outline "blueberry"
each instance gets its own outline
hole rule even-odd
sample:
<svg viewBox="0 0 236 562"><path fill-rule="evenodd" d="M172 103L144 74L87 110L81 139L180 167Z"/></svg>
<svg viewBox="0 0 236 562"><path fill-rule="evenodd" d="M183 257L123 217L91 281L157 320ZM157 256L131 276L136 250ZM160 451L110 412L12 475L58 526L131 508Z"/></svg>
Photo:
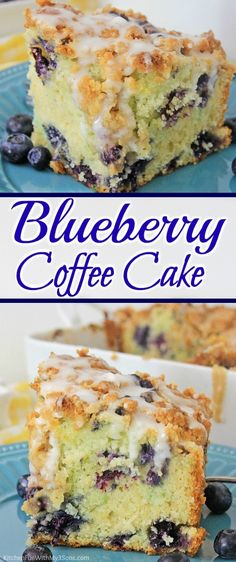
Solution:
<svg viewBox="0 0 236 562"><path fill-rule="evenodd" d="M232 170L235 175L236 175L236 158L235 158L232 163Z"/></svg>
<svg viewBox="0 0 236 562"><path fill-rule="evenodd" d="M236 559L236 530L230 529L226 530L223 530L218 533L214 541L214 549L217 554L222 558L231 559Z"/></svg>
<svg viewBox="0 0 236 562"><path fill-rule="evenodd" d="M101 158L102 162L106 165L108 165L115 162L120 159L122 147L119 145L115 145L110 148L105 149L101 154Z"/></svg>
<svg viewBox="0 0 236 562"><path fill-rule="evenodd" d="M170 161L169 162L166 166L166 172L169 173L174 172L176 169L178 165L178 158L176 158L178 157L174 158Z"/></svg>
<svg viewBox="0 0 236 562"><path fill-rule="evenodd" d="M148 534L150 543L155 550L159 550L161 548L166 548L167 544L166 543L166 538L169 537L172 539L171 546L177 548L181 546L184 547L182 544L182 536L180 531L180 527L170 521L165 520L161 521L158 520L150 526Z"/></svg>
<svg viewBox="0 0 236 562"><path fill-rule="evenodd" d="M179 114L182 110L184 106L184 101L184 99L186 95L186 90L184 89L176 89L169 93L166 106L161 110L160 115L166 127L172 127L176 124L177 120L178 122ZM177 98L179 101L183 101L180 107L176 108L174 100Z"/></svg>
<svg viewBox="0 0 236 562"><path fill-rule="evenodd" d="M229 489L222 483L209 483L205 490L206 504L210 511L216 514L221 514L226 512L230 507L232 503L232 495Z"/></svg>
<svg viewBox="0 0 236 562"><path fill-rule="evenodd" d="M198 91L203 90L207 88L209 83L209 76L206 72L199 77L197 84L197 89Z"/></svg>
<svg viewBox="0 0 236 562"><path fill-rule="evenodd" d="M57 64L55 59L51 57L49 57L47 52L47 57L43 56L42 48L38 46L33 46L31 50L33 56L35 60L35 69L39 77L44 81L46 80L50 73L52 71L56 68Z"/></svg>
<svg viewBox="0 0 236 562"><path fill-rule="evenodd" d="M202 98L200 103L200 107L203 108L207 105L209 97L209 87L208 89L209 83L209 75L205 73L199 77L197 84L197 91L200 97Z"/></svg>
<svg viewBox="0 0 236 562"><path fill-rule="evenodd" d="M34 496L36 492L37 492L43 488L37 487L31 487L30 489L29 487L26 493L26 498L27 500Z"/></svg>
<svg viewBox="0 0 236 562"><path fill-rule="evenodd" d="M190 561L189 557L185 554L181 552L177 552L177 551L172 553L166 554L160 557L158 562L190 562Z"/></svg>
<svg viewBox="0 0 236 562"><path fill-rule="evenodd" d="M100 425L101 425L98 420L96 420L92 422L92 431L96 431L100 429Z"/></svg>
<svg viewBox="0 0 236 562"><path fill-rule="evenodd" d="M27 156L28 161L30 165L34 168L38 170L42 170L48 167L49 164L51 159L51 154L49 150L45 147L41 146L34 146L29 152Z"/></svg>
<svg viewBox="0 0 236 562"><path fill-rule="evenodd" d="M110 192L113 193L124 189L124 187L128 187L129 191L135 191L137 186L137 177L143 174L147 165L151 160L141 160L137 161L133 164L131 166L127 164L124 168L122 173L121 173L116 176L114 176L110 179L109 179L107 184L110 188ZM111 180L114 181L114 178L120 179L119 180L115 187L111 187Z"/></svg>
<svg viewBox="0 0 236 562"><path fill-rule="evenodd" d="M152 486L158 486L160 484L161 478L155 471L151 470L149 470L147 476L146 480L147 484L148 484Z"/></svg>
<svg viewBox="0 0 236 562"><path fill-rule="evenodd" d="M96 487L101 490L106 490L111 482L115 483L115 480L120 479L125 474L121 471L115 470L106 470L100 475L96 474Z"/></svg>
<svg viewBox="0 0 236 562"><path fill-rule="evenodd" d="M224 124L231 129L232 133L232 142L236 142L236 118L229 118L228 120L227 118Z"/></svg>
<svg viewBox="0 0 236 562"><path fill-rule="evenodd" d="M98 174L94 174L89 166L82 163L81 164L73 167L72 169L73 173L80 175L82 174L83 175L83 179L81 181L90 188L92 188L99 184L100 180L99 176Z"/></svg>
<svg viewBox="0 0 236 562"><path fill-rule="evenodd" d="M66 139L65 138L60 132L57 128L52 125L45 126L44 124L43 128L44 128L48 138L53 148L57 148L62 145L66 145L67 143Z"/></svg>
<svg viewBox="0 0 236 562"><path fill-rule="evenodd" d="M22 133L28 136L31 136L33 129L32 121L32 117L24 114L17 114L9 118L6 124L6 129L9 134Z"/></svg>
<svg viewBox="0 0 236 562"><path fill-rule="evenodd" d="M118 549L123 547L126 541L130 539L133 535L131 534L125 534L121 535L116 535L110 540L110 544L114 547L118 548Z"/></svg>
<svg viewBox="0 0 236 562"><path fill-rule="evenodd" d="M28 491L28 480L30 475L28 474L24 474L26 475L23 475L18 479L16 489L18 494L21 498L26 499Z"/></svg>
<svg viewBox="0 0 236 562"><path fill-rule="evenodd" d="M3 157L7 160L12 163L18 164L23 162L26 160L28 152L30 151L33 145L29 137L22 133L10 134L2 143L1 146L1 150Z"/></svg>
<svg viewBox="0 0 236 562"><path fill-rule="evenodd" d="M134 338L138 345L143 348L146 349L148 345L148 341L150 332L150 327L148 326L137 326L137 327L134 334Z"/></svg>
<svg viewBox="0 0 236 562"><path fill-rule="evenodd" d="M120 416L124 416L126 413L126 412L125 408L121 407L118 407L115 411L116 414Z"/></svg>
<svg viewBox="0 0 236 562"><path fill-rule="evenodd" d="M56 544L60 535L64 536L79 530L81 525L84 521L82 517L78 513L76 517L75 517L65 512L64 510L60 509L52 514L52 517L49 521L47 518L47 514L38 518L31 530L32 536L34 536L39 533L52 535L53 541L52 539L53 544Z"/></svg>
<svg viewBox="0 0 236 562"><path fill-rule="evenodd" d="M159 350L162 355L166 353L167 349L167 345L166 338L164 334L165 333L160 333L155 339L153 342L153 343Z"/></svg>
<svg viewBox="0 0 236 562"><path fill-rule="evenodd" d="M139 376L135 374L136 375L134 375L138 382L141 388L152 389L153 387L152 383L148 379L144 379Z"/></svg>
<svg viewBox="0 0 236 562"><path fill-rule="evenodd" d="M145 465L153 461L155 453L155 452L153 448L150 444L151 443L145 443L141 445L140 460L141 465Z"/></svg>
<svg viewBox="0 0 236 562"><path fill-rule="evenodd" d="M74 518L72 515L68 514L63 510L59 510L53 513L53 517L49 525L50 525L51 531L55 540L62 534L68 534L75 531L79 530L83 519L79 516Z"/></svg>
<svg viewBox="0 0 236 562"><path fill-rule="evenodd" d="M22 561L25 562L52 562L53 557L51 552L49 548L45 546L41 545L33 545L27 548L26 548L22 555Z"/></svg>
<svg viewBox="0 0 236 562"><path fill-rule="evenodd" d="M213 134L208 131L202 131L198 136L196 140L192 143L191 147L196 158L200 159L206 154L208 154L212 152L219 147L219 139L213 135Z"/></svg>

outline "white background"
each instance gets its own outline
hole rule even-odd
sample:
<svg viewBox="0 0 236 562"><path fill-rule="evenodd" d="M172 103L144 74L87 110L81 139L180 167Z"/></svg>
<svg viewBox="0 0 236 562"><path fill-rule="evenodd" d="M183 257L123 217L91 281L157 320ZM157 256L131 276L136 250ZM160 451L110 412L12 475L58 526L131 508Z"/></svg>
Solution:
<svg viewBox="0 0 236 562"><path fill-rule="evenodd" d="M40 291L27 291L18 286L16 280L16 270L22 260L31 253L53 250L53 263L49 265L40 260L36 266L27 268L27 277L31 284L44 285L62 264L72 265L78 252L99 252L100 259L93 262L104 267L108 265L114 266L116 275L112 283L105 289L99 286L89 289L86 284L77 298L96 299L147 299L155 300L163 298L173 299L228 299L232 300L236 298L236 261L234 257L234 241L236 237L236 198L210 198L206 197L202 198L175 197L161 198L110 198L105 208L104 198L76 198L73 209L68 217L78 217L78 225L84 217L90 216L95 220L108 216L112 219L124 203L131 202L127 216L135 217L138 224L142 224L144 219L166 215L170 218L186 215L190 218L199 217L203 220L212 217L216 219L227 217L227 221L215 250L207 256L201 256L194 253L193 246L186 243L184 237L180 237L176 243L169 245L162 237L155 242L146 244L135 241L114 245L109 241L103 244L85 243L80 245L75 241L68 245L61 241L53 245L46 240L32 244L19 245L13 239L13 235L23 209L10 210L16 198L3 198L0 207L0 260L1 265L0 286L0 298L42 298L57 298L56 288L50 287ZM124 267L131 257L146 251L160 251L160 265L152 265L152 258L147 258L136 267L136 284L151 285L166 267L183 263L185 254L192 253L192 263L205 266L206 275L202 284L198 288L173 287L154 288L148 291L134 291L126 287L123 280ZM50 216L51 221L63 198L46 198L53 210Z"/></svg>

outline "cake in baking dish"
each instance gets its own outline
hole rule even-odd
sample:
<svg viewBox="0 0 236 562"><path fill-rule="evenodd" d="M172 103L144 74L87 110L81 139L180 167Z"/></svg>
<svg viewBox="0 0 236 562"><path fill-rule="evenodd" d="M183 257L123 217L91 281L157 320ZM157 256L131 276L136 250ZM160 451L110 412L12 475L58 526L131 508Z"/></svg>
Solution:
<svg viewBox="0 0 236 562"><path fill-rule="evenodd" d="M195 306L191 304L176 304L156 304L141 310L130 307L119 309L106 319L104 325L110 348L128 353L141 354L146 354L153 357L191 362L210 366L216 364L231 368L236 366L236 309L222 306L209 307L205 305Z"/></svg>
<svg viewBox="0 0 236 562"><path fill-rule="evenodd" d="M100 192L113 192L132 191L145 184L157 175L170 173L180 166L198 162L209 154L229 145L231 141L231 131L223 125L231 81L235 68L228 62L220 43L211 32L198 36L191 36L158 28L148 22L145 16L131 11L125 12L108 6L90 15L84 14L70 6L54 4L46 0L40 0L41 7L26 10L27 39L31 63L29 74L34 105L34 143L48 146L53 156L51 165L55 172L69 174L90 188Z"/></svg>
<svg viewBox="0 0 236 562"><path fill-rule="evenodd" d="M211 414L208 399L202 395L197 396L191 388L180 393L175 385L166 385L164 377L150 378L147 374L135 373L123 375L100 359L89 355L87 350L81 350L77 357L51 355L49 359L40 365L38 377L33 385L38 397L35 410L29 422L29 450L31 475L24 510L31 515L30 530L32 542L79 547L90 545L115 550L132 550L155 554L179 550L195 555L205 536L205 530L199 527L205 487L204 466Z"/></svg>

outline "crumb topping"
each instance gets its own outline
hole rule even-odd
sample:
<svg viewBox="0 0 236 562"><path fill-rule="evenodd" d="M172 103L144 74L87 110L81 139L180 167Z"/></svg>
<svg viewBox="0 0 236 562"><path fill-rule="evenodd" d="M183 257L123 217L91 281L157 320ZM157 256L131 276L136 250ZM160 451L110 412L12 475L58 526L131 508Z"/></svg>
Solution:
<svg viewBox="0 0 236 562"><path fill-rule="evenodd" d="M163 29L150 24L145 16L131 11L122 11L108 6L91 14L85 14L71 6L55 4L41 0L39 8L26 10L26 27L38 32L43 39L54 43L55 53L67 57L73 65L73 71L69 75L75 104L81 107L93 129L96 146L105 150L112 146L126 146L130 153L138 153L139 140L136 133L136 123L129 100L136 87L136 74L154 72L156 81L160 82L167 79L176 72L178 66L186 62L186 58L191 56L195 60L196 56L205 59L207 54L212 59L209 70L210 79L214 88L219 64L225 61L225 53L211 31L198 37ZM93 69L97 64L99 73L94 75ZM193 84L193 91L197 89L197 84ZM112 163L109 168L112 172Z"/></svg>
<svg viewBox="0 0 236 562"><path fill-rule="evenodd" d="M119 53L119 49L125 48L126 59L142 53L152 53L158 48L170 52L174 51L184 56L192 51L200 53L206 52L211 53L221 48L220 42L216 40L212 32L205 33L199 36L190 35L153 26L149 23L144 15L130 11L125 12L108 6L91 14L85 14L68 5L48 3L44 2L42 6L28 13L26 20L26 26L37 24L47 29L49 28L60 35L67 34L70 39L74 41L79 59L81 53L95 53L103 49L114 49Z"/></svg>
<svg viewBox="0 0 236 562"><path fill-rule="evenodd" d="M122 405L128 415L137 411L156 419L156 412L161 408L184 413L186 420L186 424L191 428L203 426L208 415L208 401L205 397L195 395L191 388L182 393L173 385L167 385L163 377L158 377L154 379L143 373L124 375L114 368L110 367L106 362L89 354L88 350L80 350L77 357L51 354L50 358L39 366L39 376L33 386L44 400L54 401L57 408L59 395L70 397L75 397L84 403L84 413L92 411L91 407L94 403L97 409L100 401L102 411L106 409L113 410ZM198 417L202 417L202 422L198 421Z"/></svg>

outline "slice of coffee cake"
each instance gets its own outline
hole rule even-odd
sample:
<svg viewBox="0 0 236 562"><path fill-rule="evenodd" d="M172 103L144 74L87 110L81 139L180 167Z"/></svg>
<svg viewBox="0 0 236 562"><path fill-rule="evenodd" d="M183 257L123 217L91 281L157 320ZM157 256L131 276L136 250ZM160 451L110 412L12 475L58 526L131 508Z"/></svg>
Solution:
<svg viewBox="0 0 236 562"><path fill-rule="evenodd" d="M110 348L122 352L147 355L147 356L212 366L218 364L229 368L236 365L235 343L236 339L236 309L223 306L214 306L171 303L172 304L156 304L139 310L131 307L119 309L111 315L107 315L104 326Z"/></svg>
<svg viewBox="0 0 236 562"><path fill-rule="evenodd" d="M40 365L38 377L33 385L39 398L29 424L30 438L29 447L31 475L24 510L32 516L30 525L32 542L59 545L82 546L91 545L108 549L141 551L151 554L180 550L195 555L205 536L205 530L199 527L205 487L204 468L210 421L209 401L204 395L196 396L191 388L180 393L175 385L166 385L163 377L152 379L146 374L123 375L100 359L89 355L87 350L81 350L77 357L51 355L48 360Z"/></svg>
<svg viewBox="0 0 236 562"><path fill-rule="evenodd" d="M109 7L88 15L71 7L41 0L41 8L26 11L27 39L31 63L29 75L34 106L34 142L48 146L53 155L52 167L56 172L69 174L89 187L104 192L132 191L148 182L156 175L170 173L180 166L198 162L209 154L229 145L231 140L231 130L223 126L231 81L235 68L228 63L220 43L211 32L198 36L190 36L157 28L147 21L145 16L129 11L125 12Z"/></svg>

